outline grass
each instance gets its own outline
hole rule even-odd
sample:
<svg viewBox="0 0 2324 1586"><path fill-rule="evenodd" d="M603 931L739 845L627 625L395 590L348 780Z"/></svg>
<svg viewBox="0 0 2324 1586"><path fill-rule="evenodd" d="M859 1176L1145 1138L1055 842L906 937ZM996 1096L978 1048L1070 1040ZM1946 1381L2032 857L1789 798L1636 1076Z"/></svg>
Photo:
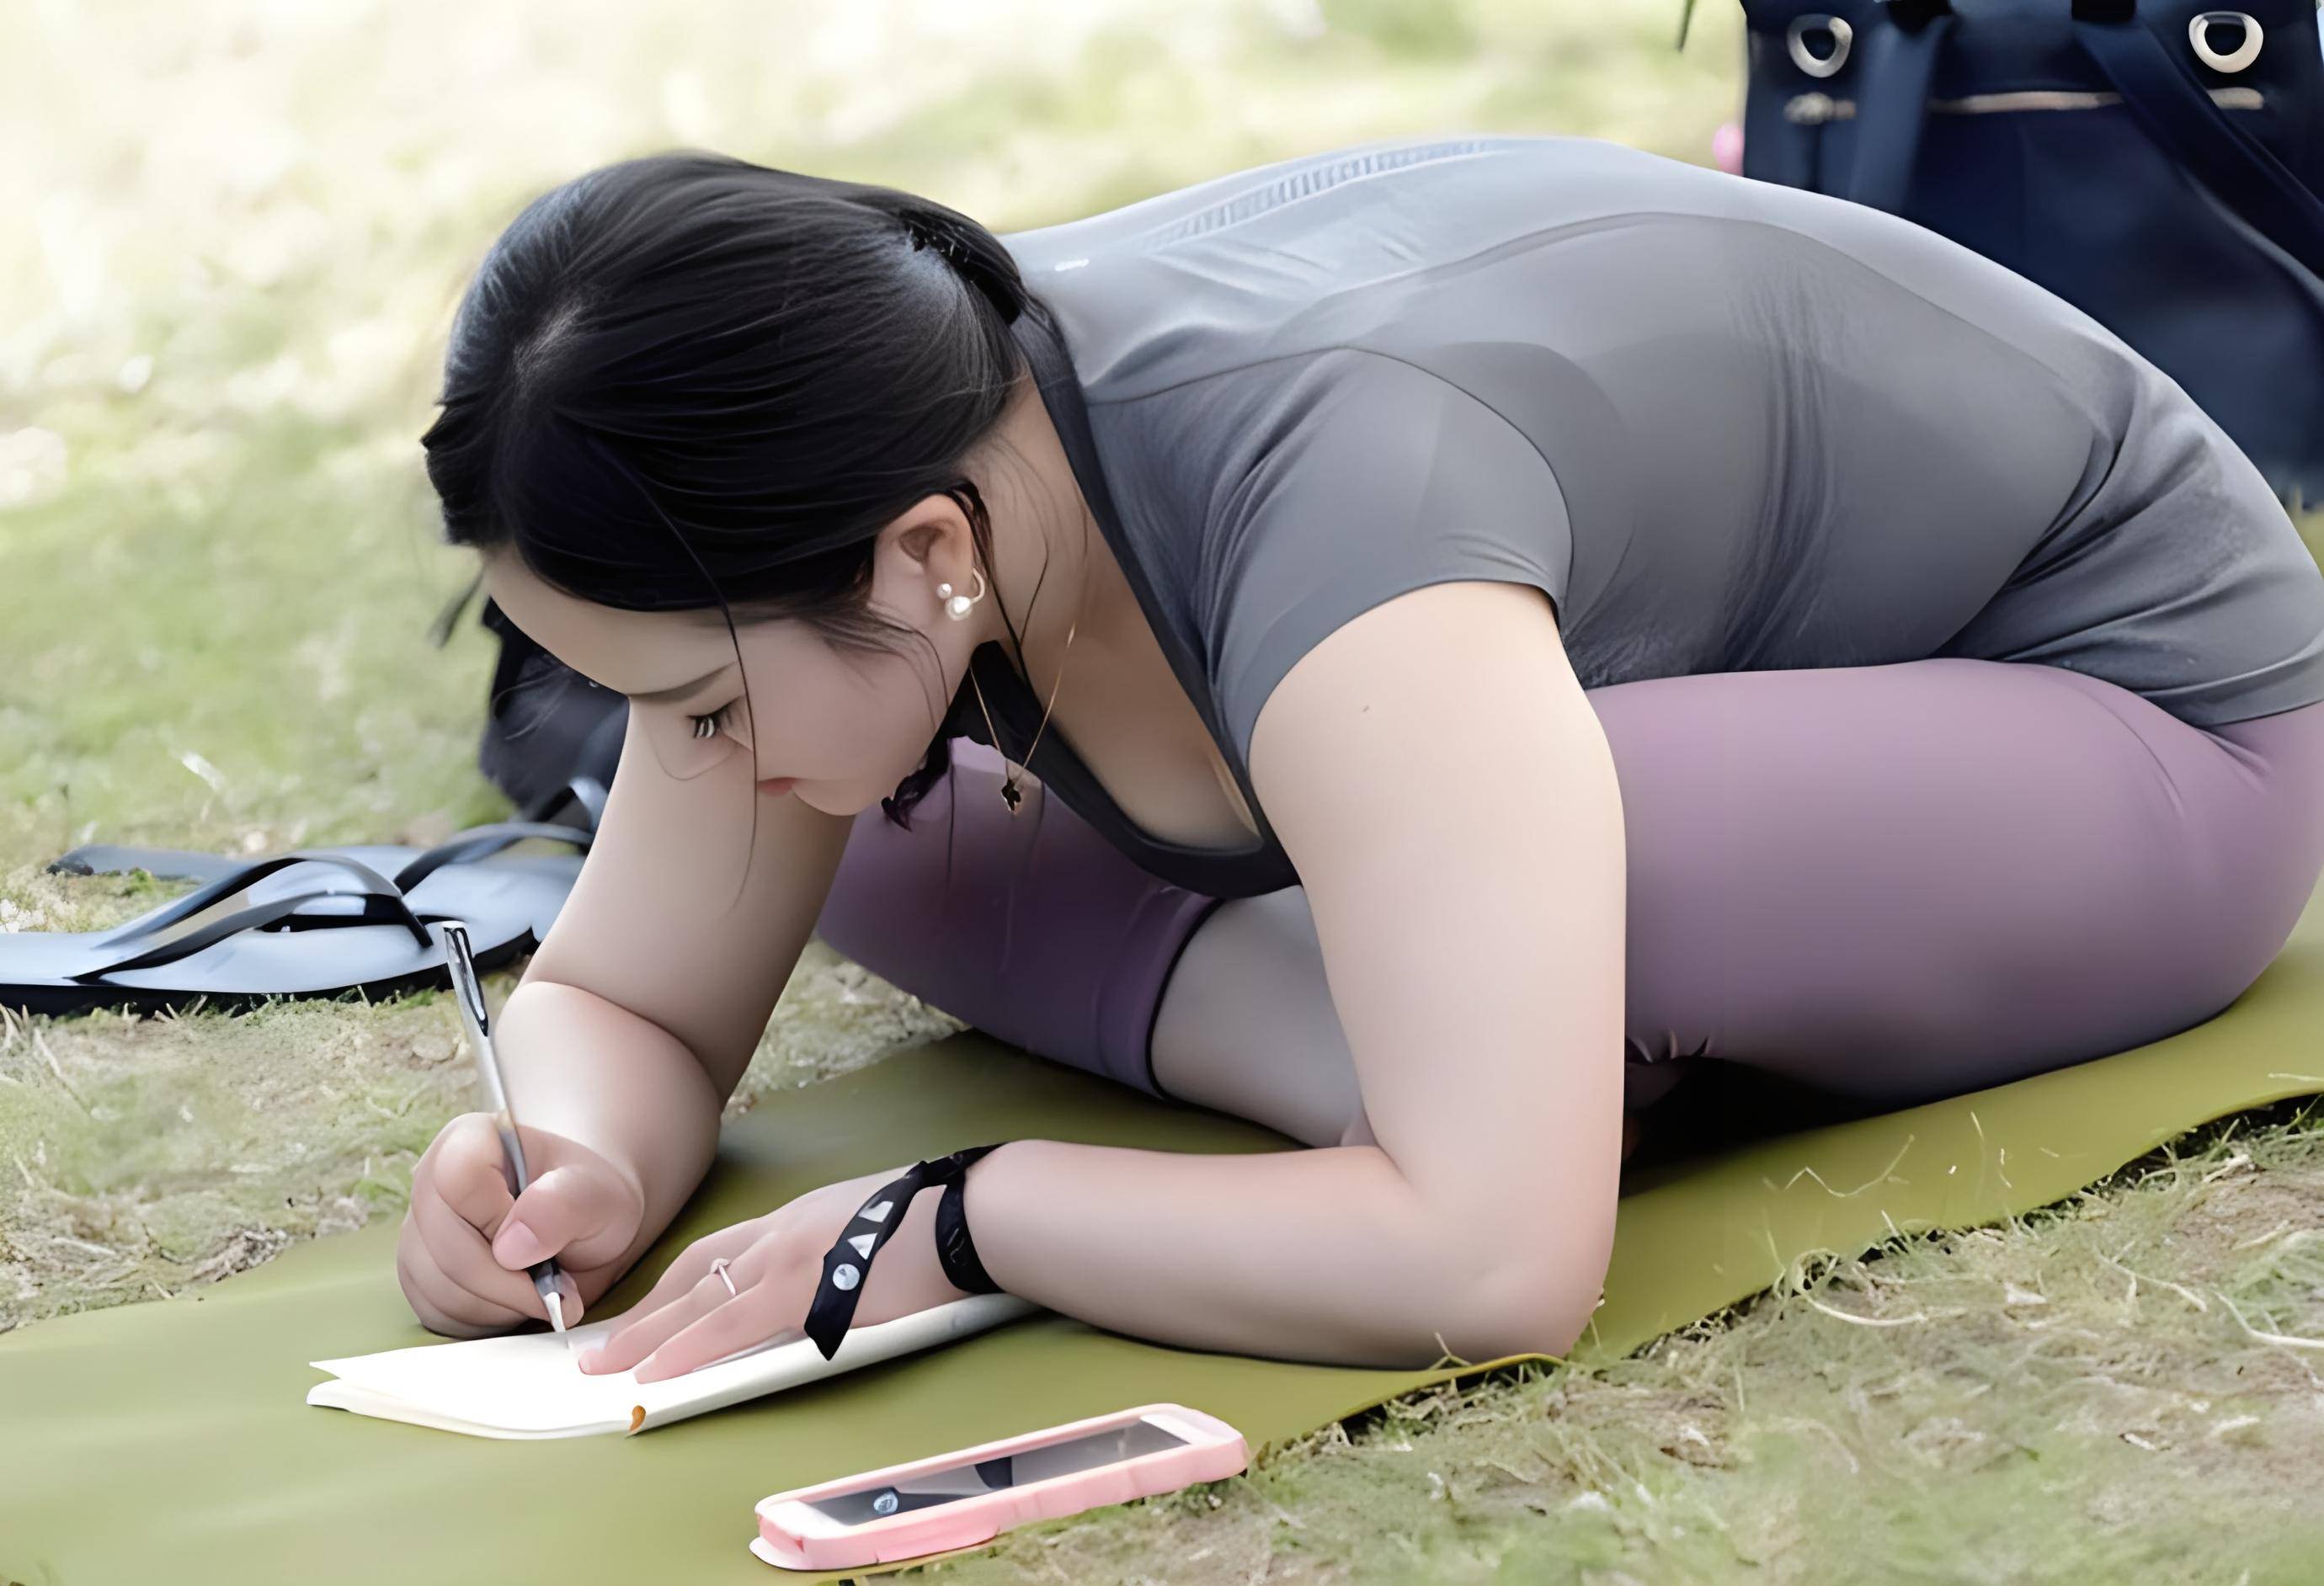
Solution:
<svg viewBox="0 0 2324 1586"><path fill-rule="evenodd" d="M230 1019L214 1013L143 1020L105 1012L60 1021L0 1016L0 1332L46 1316L175 1294L257 1264L296 1240L359 1227L375 1214L401 1218L416 1159L451 1116L474 1106L475 1077L449 1000L426 993L380 1004L285 1000ZM818 942L811 944L728 1108L730 1115L787 1086L811 1083L960 1028L957 1021L881 982ZM512 976L491 977L495 1000L512 988Z"/></svg>
<svg viewBox="0 0 2324 1586"><path fill-rule="evenodd" d="M2001 1227L1891 1243L1863 1259L1818 1259L1762 1299L1599 1370L1536 1369L1390 1403L1353 1434L1333 1426L1243 1480L1013 1537L996 1554L946 1572L964 1586L1038 1579L1500 1582L2313 1582L2324 1527L2311 1494L2324 1445L2323 1340L2265 1341L2324 1320L2324 1239L2314 1214L2324 1188L2324 1135L2312 1108L2215 1128L2063 1204Z"/></svg>
<svg viewBox="0 0 2324 1586"><path fill-rule="evenodd" d="M1698 160L1738 94L1736 8L1704 5L1685 55L1670 52L1676 4L1519 5L1511 0L1104 0L1101 3L457 6L436 0L344 14L227 0L175 10L84 0L21 18L0 65L0 200L24 223L0 233L0 930L88 928L142 908L165 890L145 879L49 877L45 862L91 839L256 853L323 841L425 841L507 808L472 766L490 650L471 627L439 652L422 635L466 568L438 545L416 453L449 308L490 235L530 193L600 161L681 143L924 190L1009 229L1054 220L1265 160L1408 131L1583 132ZM2305 1493L2323 1452L2324 1152L2313 1112L2282 1109L2209 1130L2061 1207L2008 1225L1808 1264L1775 1293L1600 1371L1526 1371L1400 1402L1278 1455L1244 1479L1041 1528L943 1573L957 1581L2308 1581L2322 1535ZM290 1002L248 1016L0 1021L0 1331L100 1305L162 1301L311 1239L400 1213L417 1152L467 1097L451 1009L428 995L383 1004ZM785 991L735 1108L956 1028L816 943Z"/></svg>

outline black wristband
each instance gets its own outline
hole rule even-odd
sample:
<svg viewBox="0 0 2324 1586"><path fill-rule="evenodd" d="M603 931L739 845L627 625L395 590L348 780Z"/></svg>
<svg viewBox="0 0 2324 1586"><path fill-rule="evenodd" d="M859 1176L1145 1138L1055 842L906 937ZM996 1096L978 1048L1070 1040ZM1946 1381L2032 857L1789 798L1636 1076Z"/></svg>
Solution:
<svg viewBox="0 0 2324 1586"><path fill-rule="evenodd" d="M938 1260L948 1280L961 1289L971 1294L1001 1292L980 1260L966 1222L964 1204L965 1175L946 1185L939 1201L934 1225L934 1237Z"/></svg>
<svg viewBox="0 0 2324 1586"><path fill-rule="evenodd" d="M906 1208L919 1190L934 1183L957 1187L969 1165L997 1148L997 1143L957 1151L945 1157L922 1161L870 1195L825 1256L821 1277L803 1329L826 1360L835 1356L853 1318L869 1264L902 1221ZM965 1245L965 1221L956 1223ZM938 1240L939 1261L944 1262L944 1244ZM948 1262L946 1275L960 1286ZM973 1246L968 1247L969 1260L974 1262ZM982 1275L981 1262L973 1269Z"/></svg>

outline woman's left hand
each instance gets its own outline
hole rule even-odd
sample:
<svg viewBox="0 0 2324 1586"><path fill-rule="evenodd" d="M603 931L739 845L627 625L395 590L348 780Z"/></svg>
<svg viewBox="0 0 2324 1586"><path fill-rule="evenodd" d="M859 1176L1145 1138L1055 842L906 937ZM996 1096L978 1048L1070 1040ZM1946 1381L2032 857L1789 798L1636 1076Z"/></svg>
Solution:
<svg viewBox="0 0 2324 1586"><path fill-rule="evenodd" d="M640 1382L676 1377L788 1332L801 1333L821 1275L823 1259L865 1200L911 1166L906 1163L890 1170L821 1187L765 1214L708 1235L687 1248L604 1343L579 1359L584 1372L601 1374L634 1369ZM968 1296L947 1279L936 1255L932 1220L942 1191L933 1188L914 1198L895 1234L881 1247L864 1280L850 1328L896 1318ZM731 1295L711 1266L722 1257L735 1291Z"/></svg>

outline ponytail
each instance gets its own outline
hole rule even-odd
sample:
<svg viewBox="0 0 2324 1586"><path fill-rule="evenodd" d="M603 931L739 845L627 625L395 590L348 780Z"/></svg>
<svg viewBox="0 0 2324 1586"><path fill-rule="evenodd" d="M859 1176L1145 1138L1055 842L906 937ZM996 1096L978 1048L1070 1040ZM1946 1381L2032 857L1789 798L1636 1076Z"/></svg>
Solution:
<svg viewBox="0 0 2324 1586"><path fill-rule="evenodd" d="M1013 325L1026 309L1026 287L1014 259L991 231L968 217L936 202L890 189L863 188L859 201L899 223L913 250L934 249L966 283L995 308L1003 327Z"/></svg>

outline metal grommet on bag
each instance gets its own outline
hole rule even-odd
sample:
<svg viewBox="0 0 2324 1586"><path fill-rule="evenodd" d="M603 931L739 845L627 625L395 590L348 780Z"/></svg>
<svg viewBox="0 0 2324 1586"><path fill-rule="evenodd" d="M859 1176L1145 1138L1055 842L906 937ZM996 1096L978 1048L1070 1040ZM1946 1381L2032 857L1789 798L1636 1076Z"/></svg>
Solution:
<svg viewBox="0 0 2324 1586"><path fill-rule="evenodd" d="M2255 17L2242 12L2215 11L2200 14L2190 20L2189 33L2191 47L2201 62L2220 73L2232 74L2245 70L2257 60L2264 44L2264 30ZM2227 22L2239 23L2244 31L2241 43L2232 51L2221 54L2208 41L2210 24Z"/></svg>
<svg viewBox="0 0 2324 1586"><path fill-rule="evenodd" d="M1792 19L1786 32L1787 52L1800 70L1812 78L1826 78L1837 74L1845 65L1852 47L1853 29L1844 18L1822 14L1806 14ZM1830 55L1818 57L1806 45L1806 33L1820 29L1829 32L1832 41Z"/></svg>

